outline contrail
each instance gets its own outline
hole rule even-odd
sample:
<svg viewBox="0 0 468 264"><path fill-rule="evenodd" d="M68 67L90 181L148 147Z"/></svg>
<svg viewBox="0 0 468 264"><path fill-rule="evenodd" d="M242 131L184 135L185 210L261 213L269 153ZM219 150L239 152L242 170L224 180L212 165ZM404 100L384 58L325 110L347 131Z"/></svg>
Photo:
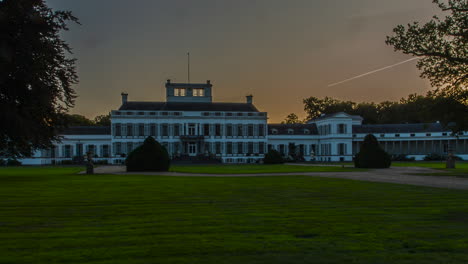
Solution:
<svg viewBox="0 0 468 264"><path fill-rule="evenodd" d="M391 68L395 67L408 62L418 59L418 57L416 57L388 66L375 70L359 75L342 81L327 85L329 86L327 87L332 87L349 81L363 77L371 74L385 70Z"/></svg>

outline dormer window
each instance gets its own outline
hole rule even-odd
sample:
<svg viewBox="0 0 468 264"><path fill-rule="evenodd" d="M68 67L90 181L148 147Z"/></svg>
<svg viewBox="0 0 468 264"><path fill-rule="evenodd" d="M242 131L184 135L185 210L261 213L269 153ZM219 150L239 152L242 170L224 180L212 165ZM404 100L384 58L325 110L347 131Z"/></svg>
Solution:
<svg viewBox="0 0 468 264"><path fill-rule="evenodd" d="M201 97L204 96L204 89L202 88L197 88L193 89L193 96L197 96Z"/></svg>
<svg viewBox="0 0 468 264"><path fill-rule="evenodd" d="M304 134L310 134L310 130L306 129L304 129Z"/></svg>
<svg viewBox="0 0 468 264"><path fill-rule="evenodd" d="M271 130L272 134L278 134L278 130L277 129L273 129Z"/></svg>
<svg viewBox="0 0 468 264"><path fill-rule="evenodd" d="M174 88L174 96L186 96L186 89L184 88Z"/></svg>
<svg viewBox="0 0 468 264"><path fill-rule="evenodd" d="M294 130L292 129L288 129L288 134L293 134L294 132Z"/></svg>

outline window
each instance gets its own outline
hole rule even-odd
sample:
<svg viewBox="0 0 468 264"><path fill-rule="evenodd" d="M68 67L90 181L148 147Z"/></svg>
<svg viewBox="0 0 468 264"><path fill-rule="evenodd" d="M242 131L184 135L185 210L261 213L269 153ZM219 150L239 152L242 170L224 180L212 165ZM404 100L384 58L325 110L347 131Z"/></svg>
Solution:
<svg viewBox="0 0 468 264"><path fill-rule="evenodd" d="M221 142L216 142L215 145L216 154L221 154Z"/></svg>
<svg viewBox="0 0 468 264"><path fill-rule="evenodd" d="M144 131L145 129L144 124L139 124L138 129L138 136L144 136Z"/></svg>
<svg viewBox="0 0 468 264"><path fill-rule="evenodd" d="M310 134L310 130L306 129L304 129L304 134Z"/></svg>
<svg viewBox="0 0 468 264"><path fill-rule="evenodd" d="M194 132L196 132L196 128L195 124L189 124L188 127L188 135L193 136L197 133Z"/></svg>
<svg viewBox="0 0 468 264"><path fill-rule="evenodd" d="M254 134L254 128L253 124L249 124L248 127L248 136L253 136Z"/></svg>
<svg viewBox="0 0 468 264"><path fill-rule="evenodd" d="M380 137L385 137L385 134L380 134Z"/></svg>
<svg viewBox="0 0 468 264"><path fill-rule="evenodd" d="M232 116L232 113L226 113L226 116Z"/></svg>
<svg viewBox="0 0 468 264"><path fill-rule="evenodd" d="M76 145L76 155L78 156L82 156L83 154L83 144L79 143L77 144Z"/></svg>
<svg viewBox="0 0 468 264"><path fill-rule="evenodd" d="M123 154L122 153L122 146L120 142L117 142L115 146L116 147L115 152L117 155Z"/></svg>
<svg viewBox="0 0 468 264"><path fill-rule="evenodd" d="M65 145L64 150L64 156L67 158L71 158L72 156L71 149L71 145Z"/></svg>
<svg viewBox="0 0 468 264"><path fill-rule="evenodd" d="M115 136L121 136L121 124L116 124L115 126L115 130L114 132Z"/></svg>
<svg viewBox="0 0 468 264"><path fill-rule="evenodd" d="M204 96L204 89L202 88L197 88L193 89L193 96L195 96L199 97Z"/></svg>
<svg viewBox="0 0 468 264"><path fill-rule="evenodd" d="M260 137L264 137L265 135L265 126L262 124L260 124L258 128L259 128L259 135Z"/></svg>
<svg viewBox="0 0 468 264"><path fill-rule="evenodd" d="M110 156L109 149L110 151L109 145L103 145L102 148L102 157L107 158Z"/></svg>
<svg viewBox="0 0 468 264"><path fill-rule="evenodd" d="M400 137L400 134L395 134L395 137Z"/></svg>
<svg viewBox="0 0 468 264"><path fill-rule="evenodd" d="M431 133L427 133L426 136L431 136Z"/></svg>
<svg viewBox="0 0 468 264"><path fill-rule="evenodd" d="M158 136L157 135L157 129L156 124L151 124L150 127L150 135L154 137Z"/></svg>
<svg viewBox="0 0 468 264"><path fill-rule="evenodd" d="M209 136L210 134L210 125L208 124L204 124L203 127L204 128L203 131L203 135L205 136Z"/></svg>
<svg viewBox="0 0 468 264"><path fill-rule="evenodd" d="M411 137L415 137L415 134L410 134Z"/></svg>
<svg viewBox="0 0 468 264"><path fill-rule="evenodd" d="M288 129L288 134L294 134L294 130L292 129Z"/></svg>
<svg viewBox="0 0 468 264"><path fill-rule="evenodd" d="M186 89L184 88L175 88L174 91L174 96L185 96L186 94Z"/></svg>
<svg viewBox="0 0 468 264"><path fill-rule="evenodd" d="M231 142L227 142L227 146L226 144L227 150L226 149L227 153L228 154L233 154L233 143Z"/></svg>
<svg viewBox="0 0 468 264"><path fill-rule="evenodd" d="M221 136L221 125L219 124L215 124L215 136Z"/></svg>
<svg viewBox="0 0 468 264"><path fill-rule="evenodd" d="M271 130L272 134L278 134L278 130L277 129L273 129Z"/></svg>
<svg viewBox="0 0 468 264"><path fill-rule="evenodd" d="M343 143L339 143L341 144L338 144L338 154L341 155L346 155L347 150L346 152L347 145Z"/></svg>
<svg viewBox="0 0 468 264"><path fill-rule="evenodd" d="M442 136L447 136L447 133L442 133Z"/></svg>
<svg viewBox="0 0 468 264"><path fill-rule="evenodd" d="M175 124L174 127L174 136L180 136L180 126L179 124Z"/></svg>
<svg viewBox="0 0 468 264"><path fill-rule="evenodd" d="M338 124L338 134L345 134L347 133L346 124Z"/></svg>
<svg viewBox="0 0 468 264"><path fill-rule="evenodd" d="M133 149L133 143L131 142L127 142L127 154L129 154Z"/></svg>
<svg viewBox="0 0 468 264"><path fill-rule="evenodd" d="M237 150L239 151L236 151L240 154L242 154L244 152L243 149L243 142L238 142L237 145L238 143L237 148L238 146Z"/></svg>
<svg viewBox="0 0 468 264"><path fill-rule="evenodd" d="M227 132L226 130L226 136L231 137L232 135L232 125L230 124L229 123L226 127Z"/></svg>
<svg viewBox="0 0 468 264"><path fill-rule="evenodd" d="M167 124L163 124L162 127L162 136L166 136L167 138L168 134L168 126Z"/></svg>
<svg viewBox="0 0 468 264"><path fill-rule="evenodd" d="M248 142L248 152L249 154L253 154L254 152L254 143L252 142Z"/></svg>
<svg viewBox="0 0 468 264"><path fill-rule="evenodd" d="M264 154L265 150L264 152L265 148L264 150L265 146L265 143L264 142L260 142L259 145L259 154Z"/></svg>
<svg viewBox="0 0 468 264"><path fill-rule="evenodd" d="M239 136L243 136L244 135L243 130L243 126L244 125L240 124L238 126L238 131L237 135Z"/></svg>
<svg viewBox="0 0 468 264"><path fill-rule="evenodd" d="M145 113L143 112L138 112L138 115L145 115Z"/></svg>
<svg viewBox="0 0 468 264"><path fill-rule="evenodd" d="M127 136L133 136L133 125L131 124L127 124Z"/></svg>

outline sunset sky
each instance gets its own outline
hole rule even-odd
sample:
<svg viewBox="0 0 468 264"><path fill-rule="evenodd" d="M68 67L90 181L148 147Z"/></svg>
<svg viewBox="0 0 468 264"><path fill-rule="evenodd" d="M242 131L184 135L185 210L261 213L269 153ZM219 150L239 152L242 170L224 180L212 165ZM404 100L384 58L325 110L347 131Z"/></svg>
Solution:
<svg viewBox="0 0 468 264"><path fill-rule="evenodd" d="M329 84L412 58L396 52L385 44L385 38L396 25L416 21L428 21L438 10L431 0L346 0L223 0L170 0L166 1L150 0L47 0L48 5L57 10L69 10L80 19L82 26L71 26L71 30L63 35L73 49L76 58L80 82L75 88L79 97L72 112L82 114L92 118L99 114L104 114L120 106L120 94L123 90L129 93L129 100L144 101L165 101L164 83L167 78L177 82L187 82L187 52L191 53L191 82L204 82L209 79L213 84L214 101L229 102L244 102L247 94L254 94L254 103L258 109L269 113L269 122L279 122L292 111L304 118L302 99L311 96L323 97L328 96L346 100L369 101L397 100L411 93L423 93L430 88L428 82L420 78L414 61L330 88Z"/></svg>

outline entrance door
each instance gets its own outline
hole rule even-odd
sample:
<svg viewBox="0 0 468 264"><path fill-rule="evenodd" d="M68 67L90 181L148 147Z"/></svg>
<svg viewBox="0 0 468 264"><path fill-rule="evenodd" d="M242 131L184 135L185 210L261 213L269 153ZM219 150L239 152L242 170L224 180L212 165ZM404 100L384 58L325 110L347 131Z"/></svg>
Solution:
<svg viewBox="0 0 468 264"><path fill-rule="evenodd" d="M196 143L191 142L189 143L188 144L188 152L189 156L196 156L197 152L197 147Z"/></svg>

